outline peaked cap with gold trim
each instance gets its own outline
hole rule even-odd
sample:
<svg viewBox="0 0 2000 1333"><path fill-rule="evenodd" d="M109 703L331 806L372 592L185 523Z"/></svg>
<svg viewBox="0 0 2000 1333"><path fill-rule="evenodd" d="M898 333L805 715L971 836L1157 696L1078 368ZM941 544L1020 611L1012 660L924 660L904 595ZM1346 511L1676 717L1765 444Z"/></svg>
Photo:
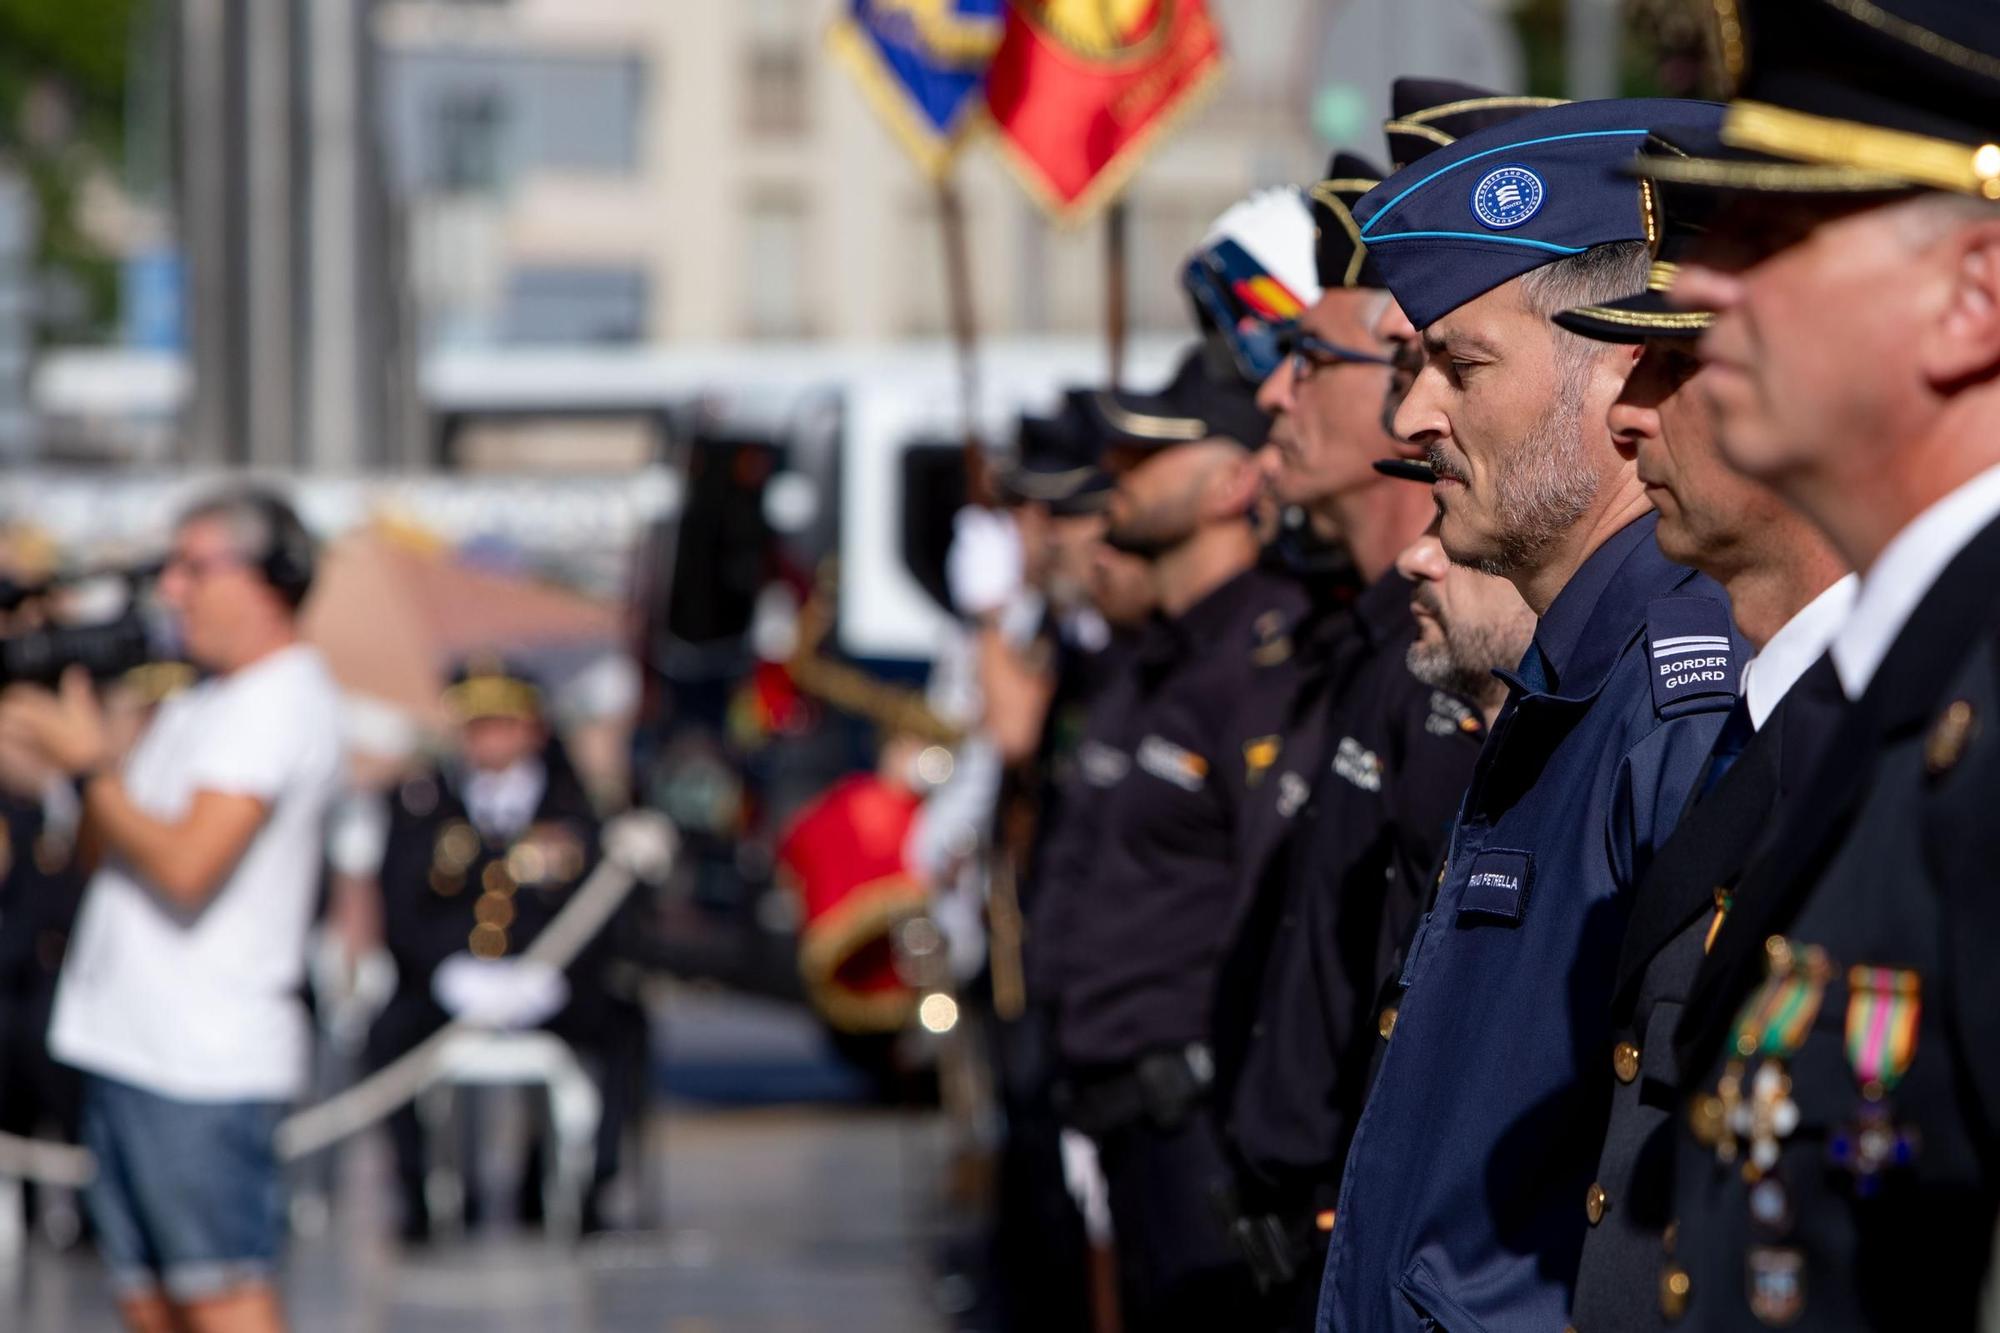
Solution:
<svg viewBox="0 0 2000 1333"><path fill-rule="evenodd" d="M463 723L492 718L537 721L543 717L541 691L529 673L516 664L494 655L481 654L468 659L455 671L443 699L453 716Z"/></svg>
<svg viewBox="0 0 2000 1333"><path fill-rule="evenodd" d="M1714 312L1677 308L1666 299L1682 261L1689 257L1706 232L1724 196L1716 192L1665 189L1655 203L1658 225L1645 289L1624 298L1573 308L1554 315L1555 323L1581 336L1603 342L1634 344L1655 338L1695 339L1714 322ZM1674 138L1654 133L1646 142L1646 151L1662 157L1679 156L1697 158L1712 156L1722 148L1718 135L1712 127L1695 132L1683 131Z"/></svg>
<svg viewBox="0 0 2000 1333"><path fill-rule="evenodd" d="M1105 390L1092 395L1091 409L1105 433L1107 446L1152 450L1217 438L1229 438L1252 450L1262 447L1269 433L1270 418L1255 405L1256 388L1235 374L1217 375L1199 343L1185 353L1172 379L1157 392L1145 393L1128 390Z"/></svg>
<svg viewBox="0 0 2000 1333"><path fill-rule="evenodd" d="M1345 151L1334 154L1328 165L1326 177L1307 190L1315 227L1315 254L1318 279L1323 289L1382 289L1386 285L1370 262L1352 213L1354 204L1381 181L1384 172L1366 159Z"/></svg>
<svg viewBox="0 0 2000 1333"><path fill-rule="evenodd" d="M1734 86L1717 153L1705 156L1645 156L1638 170L1665 184L1775 194L1862 195L1928 190L2000 200L2000 7L1982 0L1713 0L1724 73Z"/></svg>
<svg viewBox="0 0 2000 1333"><path fill-rule="evenodd" d="M1454 80L1406 76L1394 80L1391 93L1392 116L1383 125L1393 170L1399 171L1433 151L1487 127L1507 122L1529 111L1562 104L1564 99L1500 93Z"/></svg>

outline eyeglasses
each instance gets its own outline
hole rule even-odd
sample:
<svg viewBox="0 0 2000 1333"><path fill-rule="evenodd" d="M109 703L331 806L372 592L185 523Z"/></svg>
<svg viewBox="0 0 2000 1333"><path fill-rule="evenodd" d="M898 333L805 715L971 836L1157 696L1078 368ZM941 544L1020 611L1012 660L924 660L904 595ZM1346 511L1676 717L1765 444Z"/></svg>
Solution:
<svg viewBox="0 0 2000 1333"><path fill-rule="evenodd" d="M1284 350L1290 361L1295 381L1304 381L1319 369L1345 363L1390 366L1393 359L1380 354L1346 347L1294 328L1285 339Z"/></svg>

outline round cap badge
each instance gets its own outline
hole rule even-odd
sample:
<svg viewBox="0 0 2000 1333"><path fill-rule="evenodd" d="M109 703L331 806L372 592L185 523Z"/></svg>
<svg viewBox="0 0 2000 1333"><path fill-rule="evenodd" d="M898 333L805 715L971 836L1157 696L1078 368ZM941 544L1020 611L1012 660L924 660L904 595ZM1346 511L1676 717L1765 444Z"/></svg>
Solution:
<svg viewBox="0 0 2000 1333"><path fill-rule="evenodd" d="M1524 223L1536 214L1544 201L1545 193L1543 182L1533 171L1521 166L1503 166L1491 172L1479 181L1472 192L1471 207L1479 221L1489 228L1497 230L1511 229Z"/></svg>

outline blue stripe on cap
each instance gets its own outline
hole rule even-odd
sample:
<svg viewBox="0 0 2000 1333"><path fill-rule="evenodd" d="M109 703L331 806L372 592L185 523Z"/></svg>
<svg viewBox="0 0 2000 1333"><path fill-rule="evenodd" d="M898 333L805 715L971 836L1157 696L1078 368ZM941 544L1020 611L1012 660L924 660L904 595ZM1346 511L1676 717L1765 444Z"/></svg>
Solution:
<svg viewBox="0 0 2000 1333"><path fill-rule="evenodd" d="M1363 241L1389 238L1371 236L1370 229L1390 213L1408 196L1438 178L1468 164L1493 155L1512 152L1537 145L1562 141L1621 136L1644 137L1649 131L1642 128L1578 132L1513 142L1470 155L1423 177L1393 197L1359 229ZM1464 233L1485 240L1499 240L1504 238L1473 233ZM1576 249L1558 248L1564 253L1579 253ZM1397 235L1418 235L1422 233L1403 233Z"/></svg>
<svg viewBox="0 0 2000 1333"><path fill-rule="evenodd" d="M1469 239L1484 243L1496 243L1521 246L1564 255L1580 254L1590 247L1570 246L1518 237L1458 231L1432 231L1427 230L1392 233L1367 238L1370 245L1399 240L1422 239Z"/></svg>

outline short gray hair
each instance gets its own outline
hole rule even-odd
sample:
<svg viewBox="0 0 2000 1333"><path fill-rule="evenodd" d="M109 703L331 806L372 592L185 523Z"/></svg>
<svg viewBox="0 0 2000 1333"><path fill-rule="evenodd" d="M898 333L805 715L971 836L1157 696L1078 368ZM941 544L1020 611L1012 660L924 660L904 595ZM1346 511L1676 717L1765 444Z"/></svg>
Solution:
<svg viewBox="0 0 2000 1333"><path fill-rule="evenodd" d="M1530 307L1548 317L1564 310L1629 296L1645 288L1651 256L1645 242L1634 240L1598 245L1528 272L1522 279L1522 292Z"/></svg>

